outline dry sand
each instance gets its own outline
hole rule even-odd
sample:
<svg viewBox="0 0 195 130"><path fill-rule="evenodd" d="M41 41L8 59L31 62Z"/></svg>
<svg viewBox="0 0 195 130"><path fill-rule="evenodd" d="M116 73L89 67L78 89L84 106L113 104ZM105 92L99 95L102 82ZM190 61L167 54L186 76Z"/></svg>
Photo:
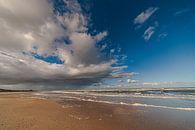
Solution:
<svg viewBox="0 0 195 130"><path fill-rule="evenodd" d="M40 99L32 98L30 93L0 93L0 130L158 130L160 129L164 130L185 129L185 126L182 124L184 120L171 119L166 117L161 114L158 115L152 114L151 110L146 110L142 108L132 107L121 105L115 105L99 103L88 102L80 101L74 101L56 102L52 100L44 99Z"/></svg>

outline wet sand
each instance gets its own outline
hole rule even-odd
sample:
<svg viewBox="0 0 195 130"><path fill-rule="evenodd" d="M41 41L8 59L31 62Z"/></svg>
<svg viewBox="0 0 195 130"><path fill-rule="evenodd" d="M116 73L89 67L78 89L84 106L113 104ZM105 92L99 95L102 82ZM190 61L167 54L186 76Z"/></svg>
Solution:
<svg viewBox="0 0 195 130"><path fill-rule="evenodd" d="M179 129L183 130L188 129L195 129L194 119L188 117L187 114L182 115L180 111L170 112L166 110L146 108L140 107L134 107L122 105L115 105L103 103L90 102L84 101L69 100L63 101L56 101L48 99L40 99L32 97L32 93L0 93L0 130L170 130Z"/></svg>

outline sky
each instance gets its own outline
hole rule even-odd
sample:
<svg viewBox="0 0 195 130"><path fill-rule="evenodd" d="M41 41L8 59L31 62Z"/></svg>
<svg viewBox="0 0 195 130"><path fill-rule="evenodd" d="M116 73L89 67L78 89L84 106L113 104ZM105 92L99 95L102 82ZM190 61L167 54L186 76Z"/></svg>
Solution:
<svg viewBox="0 0 195 130"><path fill-rule="evenodd" d="M195 76L195 17L195 1L191 0L170 1L166 0L150 0L146 1L140 0L135 1L129 0L116 1L110 0L31 0L14 0L10 1L4 0L0 0L0 86L11 86L14 88L22 87L41 88L66 88L77 88L107 84L114 84L118 85L125 84L130 84L136 82L194 82Z"/></svg>

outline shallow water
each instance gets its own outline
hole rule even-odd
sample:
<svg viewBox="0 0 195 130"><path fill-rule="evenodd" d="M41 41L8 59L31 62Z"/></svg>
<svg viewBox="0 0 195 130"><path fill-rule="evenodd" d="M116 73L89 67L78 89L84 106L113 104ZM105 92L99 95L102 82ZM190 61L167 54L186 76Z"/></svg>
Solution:
<svg viewBox="0 0 195 130"><path fill-rule="evenodd" d="M98 102L114 104L128 105L140 107L150 107L158 109L158 108L167 109L177 110L188 111L194 111L195 113L195 88L164 88L156 89L158 88L153 89L148 88L146 89L118 89L96 90L83 90L55 91L43 92L35 93L35 96L38 96L44 98L51 98L55 100L77 100L94 102Z"/></svg>

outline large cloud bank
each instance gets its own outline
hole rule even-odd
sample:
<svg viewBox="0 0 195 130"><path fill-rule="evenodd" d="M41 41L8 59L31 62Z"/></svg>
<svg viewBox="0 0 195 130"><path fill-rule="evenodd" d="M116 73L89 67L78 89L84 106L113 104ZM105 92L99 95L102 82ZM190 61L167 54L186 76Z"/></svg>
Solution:
<svg viewBox="0 0 195 130"><path fill-rule="evenodd" d="M54 9L52 1L42 0L1 0L0 3L0 84L25 83L58 81L66 83L71 82L71 83L84 82L88 83L99 82L101 79L111 77L119 77L122 75L120 71L124 66L111 67L116 64L116 60L110 58L106 58L97 47L96 44L107 36L107 31L101 32L95 35L91 35L88 30L89 21L89 17L83 14L80 4L75 0L63 0L65 10L67 11L54 13ZM61 64L51 63L36 57L32 55L37 55L44 58L51 57L51 56L56 57L62 62Z"/></svg>

